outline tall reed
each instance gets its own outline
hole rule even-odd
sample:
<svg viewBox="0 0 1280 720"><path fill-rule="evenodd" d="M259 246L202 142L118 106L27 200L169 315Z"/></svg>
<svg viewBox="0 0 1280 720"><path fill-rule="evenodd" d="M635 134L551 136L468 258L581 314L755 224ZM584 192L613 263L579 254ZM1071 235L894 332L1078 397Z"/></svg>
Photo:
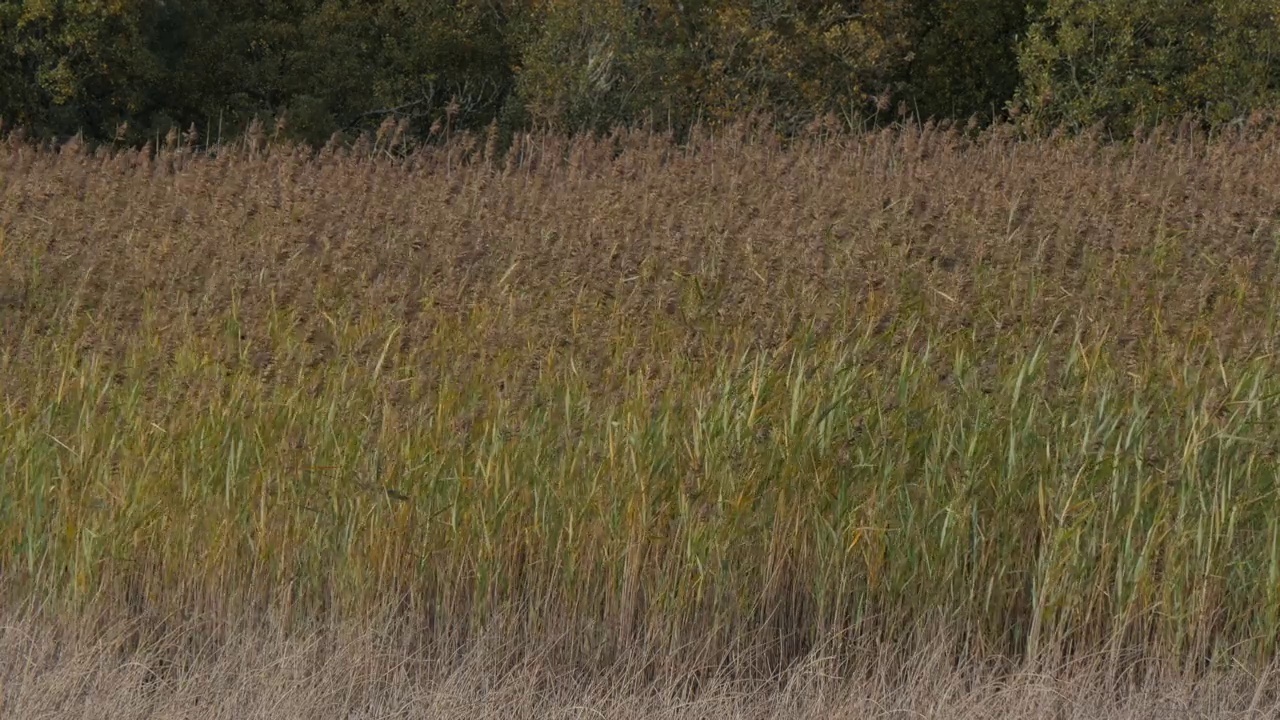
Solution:
<svg viewBox="0 0 1280 720"><path fill-rule="evenodd" d="M754 648L766 672L821 645L853 658L861 646L945 630L972 656L1127 650L1184 659L1270 659L1280 630L1280 505L1277 500L1276 211L1280 194L1279 136L1154 138L1124 147L1083 138L1020 142L999 127L977 138L929 126L778 144L759 134L696 135L686 147L637 131L600 139L522 136L504 161L482 159L466 138L399 159L330 147L318 156L287 146L261 153L111 152L9 145L0 156L0 448L0 585L9 600L65 613L106 606L144 614L198 612L301 622L393 610L425 632L469 632L504 616L523 637L564 637L568 655L595 664L644 650L686 665L722 662Z"/></svg>

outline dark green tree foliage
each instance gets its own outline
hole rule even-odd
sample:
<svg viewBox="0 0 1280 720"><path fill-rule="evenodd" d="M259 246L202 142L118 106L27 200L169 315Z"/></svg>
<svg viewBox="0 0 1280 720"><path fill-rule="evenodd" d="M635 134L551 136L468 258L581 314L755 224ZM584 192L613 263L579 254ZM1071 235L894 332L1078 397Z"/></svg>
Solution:
<svg viewBox="0 0 1280 720"><path fill-rule="evenodd" d="M572 1L533 3L517 36L519 60L516 103L532 123L566 130L589 129L600 130L649 118L665 122L688 111L691 98L687 84L698 61L687 41L693 39L681 21L682 10L663 3L638 3L627 0ZM671 42L682 37L686 42Z"/></svg>
<svg viewBox="0 0 1280 720"><path fill-rule="evenodd" d="M388 116L411 118L425 129L444 116L450 100L458 101L461 121L480 125L495 116L511 89L510 59L503 32L504 17L497 3L393 0L252 0L219 0L189 9L189 19L211 30L191 37L174 80L189 86L184 109L186 118L237 133L256 115L284 115L290 135L321 143L334 131L357 131L375 127Z"/></svg>
<svg viewBox="0 0 1280 720"><path fill-rule="evenodd" d="M38 131L69 134L82 130L91 135L111 135L120 123L154 109L152 93L163 76L162 64L152 44L166 11L158 0L115 0L108 2L76 2L65 0L10 0L0 3L0 99L0 115Z"/></svg>
<svg viewBox="0 0 1280 720"><path fill-rule="evenodd" d="M1019 85L1017 43L1027 24L1028 0L917 0L912 14L918 29L908 80L913 101L919 114L926 117L966 118L975 115L989 119L1002 113Z"/></svg>
<svg viewBox="0 0 1280 720"><path fill-rule="evenodd" d="M1280 48L1280 15L1274 2L1263 0L1050 0L1034 21L1020 52L1021 88L1017 94L1029 127L1041 130L1061 123L1078 128L1098 124L1118 133L1193 113L1212 123L1228 121L1257 108L1274 105L1280 84L1277 62Z"/></svg>
<svg viewBox="0 0 1280 720"><path fill-rule="evenodd" d="M697 122L724 123L757 111L788 131L832 115L849 124L897 120L899 107L918 117L998 118L1009 108L1032 131L1103 124L1116 131L1192 112L1215 124L1276 104L1279 87L1280 17L1273 0L187 0L0 0L0 118L42 134L115 137L138 142L195 124L205 141L235 138L257 117L292 138L322 143L338 130L349 135L376 128L387 118L409 119L418 136L497 124L506 132L537 125L571 132L645 123L681 130Z"/></svg>
<svg viewBox="0 0 1280 720"><path fill-rule="evenodd" d="M533 31L520 46L519 98L532 118L565 128L597 128L649 118L659 125L686 127L694 121L726 122L752 112L768 115L783 129L796 129L827 113L853 122L874 111L877 99L896 93L910 94L910 59L920 31L933 28L916 17L920 0L845 0L824 3L795 0L561 0L533 4Z"/></svg>
<svg viewBox="0 0 1280 720"><path fill-rule="evenodd" d="M902 78L909 55L914 23L907 0L846 0L842 2L815 3L798 0L762 0L747 3L723 1L715 4L705 34L708 83L702 95L713 119L727 119L746 110L763 110L792 128L829 112L853 120L874 106L875 100Z"/></svg>
<svg viewBox="0 0 1280 720"><path fill-rule="evenodd" d="M449 3L426 3L409 0L398 0L381 5L376 33L387 40L382 54L386 64L377 84L378 95L395 103L396 113L430 118L450 101L460 102L459 115L482 123L497 115L513 87L512 55L507 36L508 15L498 2L468 1Z"/></svg>
<svg viewBox="0 0 1280 720"><path fill-rule="evenodd" d="M237 135L255 116L284 117L289 135L319 142L339 130L356 131L377 126L388 115L413 119L425 129L445 115L450 101L457 101L456 122L480 126L497 115L512 90L513 75L503 7L495 0L223 0L76 2L61 0L23 0L0 3L0 116L41 133L69 134L81 131L96 137L112 137L121 123L129 121L131 140L165 132L170 126L196 124L207 134Z"/></svg>

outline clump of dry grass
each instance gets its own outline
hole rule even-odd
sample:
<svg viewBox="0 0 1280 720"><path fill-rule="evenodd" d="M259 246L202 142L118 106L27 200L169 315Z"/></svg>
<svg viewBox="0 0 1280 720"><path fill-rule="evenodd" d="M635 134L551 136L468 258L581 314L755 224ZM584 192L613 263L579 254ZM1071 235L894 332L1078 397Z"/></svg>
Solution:
<svg viewBox="0 0 1280 720"><path fill-rule="evenodd" d="M0 627L0 712L14 720L43 717L264 719L291 718L646 718L737 720L898 717L970 720L1202 718L1270 718L1280 711L1280 692L1273 670L1256 675L1238 667L1193 677L1156 662L1120 679L1101 658L1085 658L1068 663L1007 665L957 662L944 643L934 641L914 649L882 648L865 653L859 670L838 675L829 657L814 652L774 678L751 681L711 680L695 685L668 677L652 683L624 665L603 676L568 673L544 662L540 648L490 632L455 653L421 646L399 624L365 620L294 633L235 628L216 642L186 643L178 632L139 646L130 640L135 624L117 621L76 628L58 627L26 618L11 618Z"/></svg>
<svg viewBox="0 0 1280 720"><path fill-rule="evenodd" d="M537 643L558 636L559 661L592 668L643 655L654 677L701 669L769 677L821 646L852 664L867 641L902 643L944 627L968 658L1105 651L1199 663L1269 662L1280 634L1280 521L1276 498L1276 228L1280 135L1154 137L1126 147L1081 138L1020 142L1000 127L978 137L932 127L805 139L785 147L750 129L693 138L685 147L641 131L594 139L523 135L501 162L466 138L398 158L367 150L275 148L196 155L181 147L128 153L9 144L0 155L0 447L0 573L9 603L74 614L109 606L144 618L273 616L292 628L393 608L423 635L472 632L516 608L516 635Z"/></svg>

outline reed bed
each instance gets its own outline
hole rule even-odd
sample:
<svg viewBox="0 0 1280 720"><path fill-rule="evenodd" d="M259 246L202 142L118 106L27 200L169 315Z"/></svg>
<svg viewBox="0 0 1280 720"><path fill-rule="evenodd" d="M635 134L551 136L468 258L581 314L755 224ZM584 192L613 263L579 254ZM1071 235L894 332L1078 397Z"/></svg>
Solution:
<svg viewBox="0 0 1280 720"><path fill-rule="evenodd" d="M520 135L505 155L475 136L428 148L244 146L203 153L176 145L139 151L37 146L10 138L0 157L0 594L21 616L145 618L142 635L235 621L294 628L390 614L421 642L501 631L580 671L638 662L650 676L774 677L821 647L847 671L876 649L947 636L953 657L977 661L1107 653L1113 670L1149 658L1194 668L1271 663L1280 631L1278 270L1280 133L1255 126L1212 137L1184 127L1117 145L1086 136L1023 141L1001 126L979 134L934 125L778 141L759 127L696 134L685 143L640 130L596 138Z"/></svg>

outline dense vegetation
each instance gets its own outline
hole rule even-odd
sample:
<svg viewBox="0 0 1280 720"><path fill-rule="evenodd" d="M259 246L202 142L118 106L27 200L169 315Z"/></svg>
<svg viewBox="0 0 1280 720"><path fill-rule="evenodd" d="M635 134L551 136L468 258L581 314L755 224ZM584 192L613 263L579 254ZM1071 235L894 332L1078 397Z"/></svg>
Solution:
<svg viewBox="0 0 1280 720"><path fill-rule="evenodd" d="M335 131L351 135L403 118L417 137L495 124L504 140L521 129L550 128L565 132L643 125L685 133L693 124L730 121L752 112L768 115L782 128L792 132L829 117L852 128L912 117L983 121L1013 117L1027 130L1101 125L1119 133L1190 113L1207 123L1221 123L1274 107L1280 87L1280 17L1269 4L1255 0L1143 0L590 0L269 0L75 2L68 0L17 0L0 4L0 119L42 134L140 142L164 137L173 126L211 142L238 136L257 116L289 137L323 144Z"/></svg>
<svg viewBox="0 0 1280 720"><path fill-rule="evenodd" d="M1280 135L1261 126L1210 138L1190 124L1122 148L1085 137L1019 143L1006 125L975 136L932 128L805 136L786 148L750 126L677 144L659 133L623 132L601 139L522 134L502 158L469 136L399 156L372 145L313 154L289 144L204 155L176 143L157 152L35 148L12 140L0 156L0 576L9 599L54 608L112 607L156 627L193 612L294 623L390 612L427 637L463 635L508 616L518 637L558 638L560 656L593 666L625 655L699 668L732 657L769 672L819 646L853 658L866 641L905 642L942 628L968 657L1122 648L1163 657L1269 659L1280 636L1280 515L1277 511L1277 263Z"/></svg>
<svg viewBox="0 0 1280 720"><path fill-rule="evenodd" d="M291 685L296 717L405 715L413 702L446 716L500 713L484 693L499 687L527 717L602 711L579 703L655 697L669 717L724 717L684 702L752 682L772 692L731 705L741 717L832 716L828 679L861 696L844 710L952 717L948 696L974 717L1151 715L1151 688L1223 717L1280 708L1280 658L1280 223L1280 13L1257 0L430 0L120 0L108 3L20 0L0 4L0 716L102 714L88 688L117 698L112 716L154 717L154 687L182 685L197 699L222 681L258 699L254 710L229 694L221 714L275 718ZM562 703L545 691L552 668L569 681ZM471 703L438 691L462 675Z"/></svg>

